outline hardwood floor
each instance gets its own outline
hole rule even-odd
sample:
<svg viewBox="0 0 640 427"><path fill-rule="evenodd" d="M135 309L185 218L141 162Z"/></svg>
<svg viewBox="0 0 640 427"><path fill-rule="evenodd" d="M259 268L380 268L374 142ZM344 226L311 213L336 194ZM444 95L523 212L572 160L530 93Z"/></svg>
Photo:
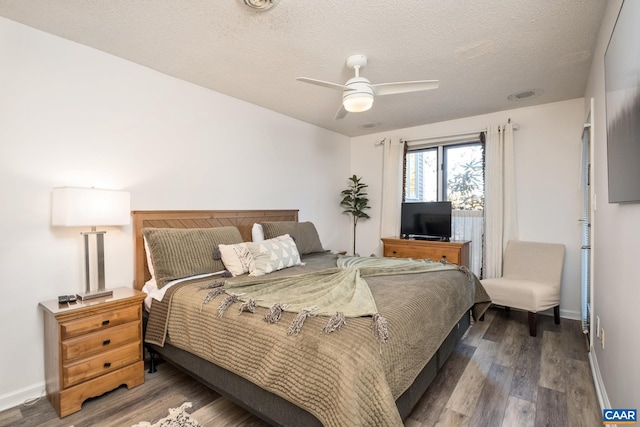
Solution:
<svg viewBox="0 0 640 427"><path fill-rule="evenodd" d="M600 426L602 421L587 357L587 344L577 321L562 319L561 325L554 325L552 317L539 316L537 338L528 336L527 314L513 310L509 313L493 308L486 313L485 321L474 324L469 333L457 346L441 371L405 423L405 427L448 426L572 426L581 427ZM30 407L23 405L0 412L0 426L130 426L141 421L156 421L166 416L168 408L180 406L185 401L192 401L193 407L187 411L204 426L256 427L268 425L166 363L160 365L157 374L146 374L146 384L130 390L122 387L97 398L86 401L82 410L60 420L45 397Z"/></svg>

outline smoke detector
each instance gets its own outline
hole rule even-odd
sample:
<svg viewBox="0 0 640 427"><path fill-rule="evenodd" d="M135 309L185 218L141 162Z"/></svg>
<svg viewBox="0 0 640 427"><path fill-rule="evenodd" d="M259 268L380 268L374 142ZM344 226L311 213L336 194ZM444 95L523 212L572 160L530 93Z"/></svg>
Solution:
<svg viewBox="0 0 640 427"><path fill-rule="evenodd" d="M242 0L243 3L249 7L257 10L264 11L270 9L276 5L279 1L280 0Z"/></svg>

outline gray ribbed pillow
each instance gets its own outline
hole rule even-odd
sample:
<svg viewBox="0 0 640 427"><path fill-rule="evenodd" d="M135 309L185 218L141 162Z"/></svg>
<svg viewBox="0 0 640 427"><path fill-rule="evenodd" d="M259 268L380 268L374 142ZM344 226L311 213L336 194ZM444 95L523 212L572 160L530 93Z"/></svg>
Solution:
<svg viewBox="0 0 640 427"><path fill-rule="evenodd" d="M244 241L237 227L217 227L213 228L179 229L175 228L143 228L143 234L147 241L158 288L161 288L169 282L176 279L188 277L199 274L212 273L226 269L220 259L215 260L213 254L219 244L235 244Z"/></svg>
<svg viewBox="0 0 640 427"><path fill-rule="evenodd" d="M280 221L282 222L267 222L261 223L264 233L265 240L288 234L294 239L299 253L301 255L319 252L324 252L317 230L312 222Z"/></svg>

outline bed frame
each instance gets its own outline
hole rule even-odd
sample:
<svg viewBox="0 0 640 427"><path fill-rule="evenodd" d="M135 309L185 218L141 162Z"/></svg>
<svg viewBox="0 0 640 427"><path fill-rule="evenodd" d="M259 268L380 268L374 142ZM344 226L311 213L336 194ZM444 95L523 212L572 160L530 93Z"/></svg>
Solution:
<svg viewBox="0 0 640 427"><path fill-rule="evenodd" d="M168 344L163 347L145 344L153 358L157 354L202 383L274 426L321 426L320 421L307 411L233 373L192 354ZM245 210L201 211L133 211L135 288L141 290L145 283L150 277L146 259L142 232L143 228L207 228L225 226L236 226L245 241L251 241L251 230L254 223L269 221L298 221L298 210ZM409 415L470 325L470 314L465 313L451 331L436 353L421 372L412 385L395 401L403 421Z"/></svg>

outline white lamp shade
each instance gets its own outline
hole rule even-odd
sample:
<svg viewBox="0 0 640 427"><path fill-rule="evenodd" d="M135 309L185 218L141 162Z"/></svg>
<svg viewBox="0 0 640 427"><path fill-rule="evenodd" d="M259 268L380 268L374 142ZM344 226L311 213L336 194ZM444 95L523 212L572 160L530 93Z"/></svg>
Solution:
<svg viewBox="0 0 640 427"><path fill-rule="evenodd" d="M52 189L52 226L113 226L130 224L130 192L87 188L62 187Z"/></svg>

